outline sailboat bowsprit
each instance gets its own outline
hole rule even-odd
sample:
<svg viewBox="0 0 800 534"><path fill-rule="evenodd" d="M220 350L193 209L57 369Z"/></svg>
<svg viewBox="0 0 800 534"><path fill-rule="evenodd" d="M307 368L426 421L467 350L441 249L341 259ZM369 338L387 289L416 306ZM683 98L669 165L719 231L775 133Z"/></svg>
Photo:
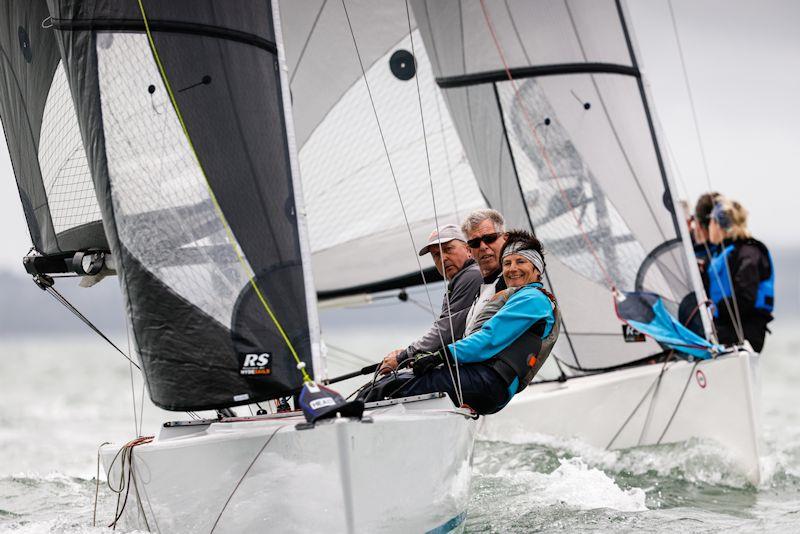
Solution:
<svg viewBox="0 0 800 534"><path fill-rule="evenodd" d="M2 77L7 82L0 108L35 249L29 268L38 276L75 269L75 258L104 254L120 280L135 345L152 402L164 409L186 411L215 409L228 414L231 407L290 396L312 379L324 379L306 216L300 182L278 3L51 1L4 1ZM471 454L477 425L469 409L457 408L445 395L431 395L367 405L362 417L331 417L309 424L298 412L165 425L158 436L100 449L111 480L124 485L127 504L118 514L129 527L168 532L240 532L257 530L374 532L399 529L449 531L463 524L469 492ZM57 196L63 187L85 191L83 195ZM68 125L62 137L50 134L51 125Z"/></svg>

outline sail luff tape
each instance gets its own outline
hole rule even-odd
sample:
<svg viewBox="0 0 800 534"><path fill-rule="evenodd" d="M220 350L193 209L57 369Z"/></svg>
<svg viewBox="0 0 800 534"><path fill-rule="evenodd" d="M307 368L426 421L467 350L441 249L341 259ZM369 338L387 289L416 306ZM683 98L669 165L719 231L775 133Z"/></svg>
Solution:
<svg viewBox="0 0 800 534"><path fill-rule="evenodd" d="M139 6L150 48L177 117L192 153L201 171L209 195L215 208L215 212L224 228L231 246L249 279L250 284L256 293L262 305L281 335L297 364L297 368L303 376L304 382L313 382L305 369L305 364L300 359L296 351L280 323L270 307L255 280L255 276L239 249L234 235L221 208L209 181L204 168L197 153L181 113L154 42L145 10L142 0L137 0Z"/></svg>

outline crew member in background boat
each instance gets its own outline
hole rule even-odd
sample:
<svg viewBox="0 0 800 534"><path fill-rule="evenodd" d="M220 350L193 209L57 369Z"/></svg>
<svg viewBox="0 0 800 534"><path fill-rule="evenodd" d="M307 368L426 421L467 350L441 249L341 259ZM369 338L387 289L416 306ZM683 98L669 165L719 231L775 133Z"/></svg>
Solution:
<svg viewBox="0 0 800 534"><path fill-rule="evenodd" d="M712 258L719 251L719 246L709 242L709 228L710 216L716 201L722 196L717 192L709 192L699 196L694 209L694 215L688 219L694 252L704 286L708 288L708 266ZM696 296L694 292L690 292L682 300L679 307L678 318L681 323L700 336L705 337L705 333L700 314L698 309Z"/></svg>
<svg viewBox="0 0 800 534"><path fill-rule="evenodd" d="M708 268L708 294L714 305L714 321L720 343L727 344L739 343L742 337L747 340L755 351L760 352L763 347L768 324L773 318L772 314L774 303L774 269L769 251L763 243L753 238L747 228L747 211L737 202L718 197L710 214L709 239L712 243L719 246L719 251L712 259Z"/></svg>
<svg viewBox="0 0 800 534"><path fill-rule="evenodd" d="M440 314L429 330L406 348L394 350L384 357L380 374L386 374L419 352L432 352L440 349L443 345L463 337L467 313L482 282L481 274L467 247L463 233L456 224L447 224L431 233L427 243L419 252L420 257L430 253L437 270L448 282L447 293L444 297Z"/></svg>
<svg viewBox="0 0 800 534"><path fill-rule="evenodd" d="M481 209L473 212L467 217L462 226L463 233L467 236L467 244L473 257L477 262L484 280L467 315L465 332L475 332L475 323L483 308L492 298L496 293L506 288L500 262L500 253L506 241L504 218L498 211L491 209Z"/></svg>
<svg viewBox="0 0 800 534"><path fill-rule="evenodd" d="M397 397L436 392L446 392L456 404L459 400L454 387L453 361L458 363L458 376L464 403L480 414L492 414L503 408L514 395L525 388L541 367L556 341L559 330L559 313L555 298L542 287L541 278L544 268L542 245L532 234L522 231L510 232L502 252L502 275L510 291L501 291L483 309L488 309L497 302L499 310L476 332L447 346L446 350L416 355L411 364L416 378L403 384L393 396Z"/></svg>
<svg viewBox="0 0 800 534"><path fill-rule="evenodd" d="M709 237L709 226L711 218L711 213L715 204L723 196L717 192L709 192L700 196L695 206L694 215L691 226L693 243L695 255L697 259L701 274L705 277L708 264L719 249L718 245L710 242Z"/></svg>

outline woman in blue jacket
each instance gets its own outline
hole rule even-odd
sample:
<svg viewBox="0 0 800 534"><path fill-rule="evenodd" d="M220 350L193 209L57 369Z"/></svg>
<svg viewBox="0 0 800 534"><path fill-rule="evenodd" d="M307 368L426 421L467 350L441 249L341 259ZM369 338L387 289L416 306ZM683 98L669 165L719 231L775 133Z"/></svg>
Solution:
<svg viewBox="0 0 800 534"><path fill-rule="evenodd" d="M774 268L767 246L752 237L747 228L747 211L738 203L719 197L712 212L709 227L709 239L720 248L710 262L707 273L708 295L714 304L714 321L720 344L737 344L746 339L757 353L763 349L768 324L772 319L774 303Z"/></svg>

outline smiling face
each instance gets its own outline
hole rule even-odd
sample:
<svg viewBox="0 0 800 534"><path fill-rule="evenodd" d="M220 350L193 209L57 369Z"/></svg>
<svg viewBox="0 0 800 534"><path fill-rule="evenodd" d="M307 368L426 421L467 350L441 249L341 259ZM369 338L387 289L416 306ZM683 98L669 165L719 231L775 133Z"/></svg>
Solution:
<svg viewBox="0 0 800 534"><path fill-rule="evenodd" d="M522 256L517 254L510 254L502 260L503 276L507 287L521 287L533 282L538 282L541 278L541 274L537 268L528 260Z"/></svg>
<svg viewBox="0 0 800 534"><path fill-rule="evenodd" d="M477 247L470 249L472 256L477 262L482 275L485 277L500 269L500 253L506 241L506 236L501 233L494 242L488 244L481 240ZM468 241L491 234L499 233L491 219L486 219L478 225L470 230L468 234Z"/></svg>
<svg viewBox="0 0 800 534"><path fill-rule="evenodd" d="M433 258L437 270L447 279L451 279L462 269L464 264L470 257L468 249L465 242L455 239L441 244L441 252L439 245L430 245L429 250Z"/></svg>

